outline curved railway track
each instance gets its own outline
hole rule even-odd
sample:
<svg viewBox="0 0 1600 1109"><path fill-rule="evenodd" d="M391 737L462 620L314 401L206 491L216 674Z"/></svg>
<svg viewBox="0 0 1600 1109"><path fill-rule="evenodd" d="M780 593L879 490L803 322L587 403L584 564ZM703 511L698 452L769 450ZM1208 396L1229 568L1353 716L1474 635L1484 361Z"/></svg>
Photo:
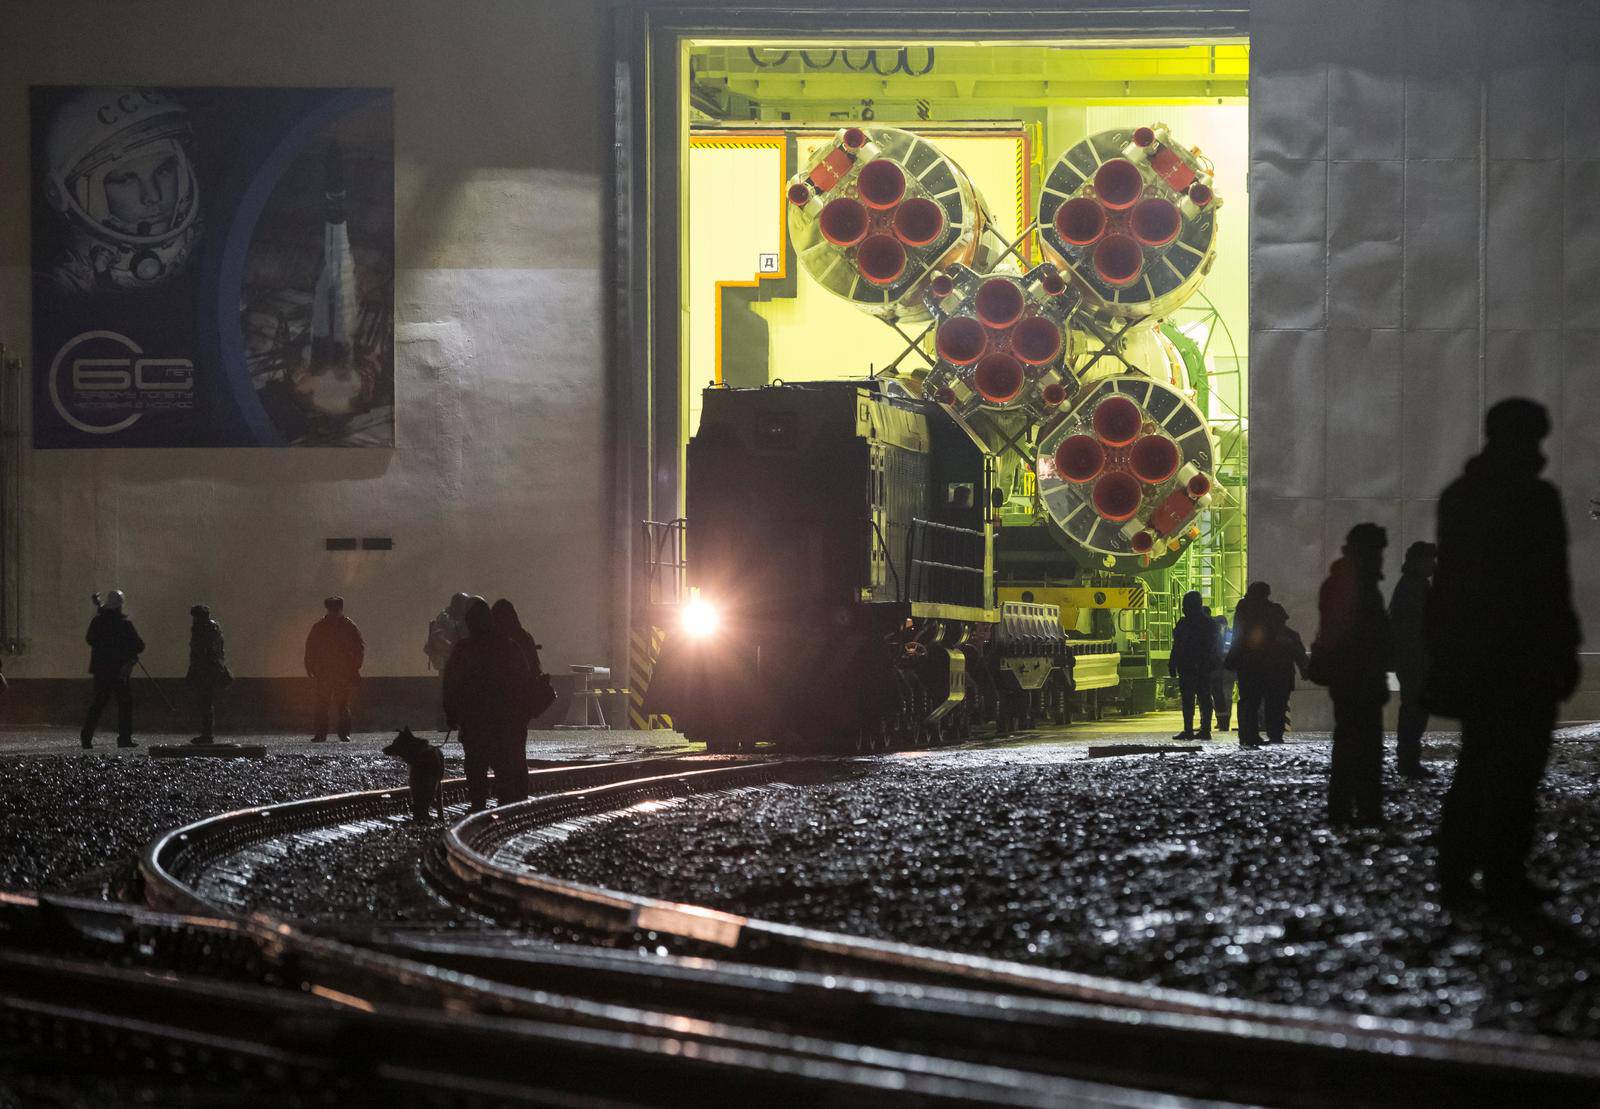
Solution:
<svg viewBox="0 0 1600 1109"><path fill-rule="evenodd" d="M185 934L189 961L167 959L186 973L222 973L243 987L266 983L320 996L475 1012L597 1036L630 1038L666 1052L738 1056L733 1073L821 1074L826 1098L897 1088L919 1100L989 1101L1125 1103L1126 1091L1276 1104L1321 1105L1410 1101L1419 1088L1432 1100L1482 1104L1600 1102L1600 1052L1563 1043L1233 1001L770 922L531 874L521 863L530 847L589 823L672 804L705 792L801 785L854 771L860 760L666 757L534 771L536 797L466 816L463 780L447 781L445 801L457 815L425 862L438 888L480 914L509 925L552 921L621 949L518 946L501 932L475 940L368 931L354 947L263 915L231 922L153 916L116 933L145 952L151 930ZM410 802L405 790L376 790L227 813L175 829L153 840L139 861L146 900L160 910L217 917L240 916L230 891L258 865L297 843L316 843L402 820ZM637 948L666 948L685 958L641 954Z"/></svg>
<svg viewBox="0 0 1600 1109"><path fill-rule="evenodd" d="M1005 997L995 1011L967 1010L959 1023L970 1040L1001 1048L1031 1042L1028 1065L1047 1064L1071 1044L1095 1043L1093 1060L1067 1072L1190 1094L1271 1103L1320 1104L1409 1100L1422 1088L1430 1099L1463 1104L1600 1101L1600 1052L1588 1045L1225 999L778 923L573 882L530 871L520 863L534 844L562 837L575 826L676 803L697 793L785 782L800 784L834 772L837 765L817 760L692 770L540 797L458 821L445 834L442 858L457 891L480 911L507 921L533 916L652 943L671 936L691 952L816 974L909 982L959 991L965 999ZM1064 1038L1063 1021L1073 1024L1072 1040Z"/></svg>

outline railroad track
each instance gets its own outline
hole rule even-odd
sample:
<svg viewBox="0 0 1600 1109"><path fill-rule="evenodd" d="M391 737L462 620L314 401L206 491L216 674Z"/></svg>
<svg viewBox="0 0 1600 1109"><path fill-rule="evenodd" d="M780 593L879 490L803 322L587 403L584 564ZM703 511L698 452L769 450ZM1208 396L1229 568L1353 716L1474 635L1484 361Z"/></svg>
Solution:
<svg viewBox="0 0 1600 1109"><path fill-rule="evenodd" d="M883 1103L1128 1106L1189 1104L1134 1091L987 1064L795 1034L760 1024L740 1024L493 981L434 963L354 947L266 919L215 920L79 899L0 893L0 1094L17 1071L32 1084L64 1081L78 1094L93 1081L100 1097L120 1103L279 1104L291 1093L295 1104L596 1104L783 1104L804 1101L877 1106Z"/></svg>
<svg viewBox="0 0 1600 1109"><path fill-rule="evenodd" d="M348 793L234 811L196 821L167 832L152 840L141 854L138 868L148 906L178 912L227 913L240 911L254 871L299 848L338 841L409 820L410 795L404 787ZM664 756L641 759L554 767L544 764L528 772L533 793L570 790L673 771L739 761L728 757ZM447 814L455 819L467 814L466 779L453 777L441 785Z"/></svg>
<svg viewBox="0 0 1600 1109"><path fill-rule="evenodd" d="M815 781L840 771L838 761L798 760L682 771L554 794L464 818L445 832L441 856L454 890L479 911L506 921L536 917L615 937L810 975L812 980L845 974L869 982L918 983L962 1010L944 1012L945 1025L973 1044L1006 1052L1020 1065L1192 1095L1278 1104L1409 1103L1420 1089L1432 1100L1468 1104L1600 1102L1600 1052L1591 1045L1232 1000L760 920L699 906L664 901L534 873L521 863L531 848L583 825L674 803L708 791ZM511 957L499 971L487 968L497 956L457 951L450 958L475 960L480 972L513 978L520 972ZM820 996L781 1009L796 1020L824 1009ZM928 1016L919 1033L928 1037L939 1018ZM1078 1049L1087 1042L1096 1045L1090 1057ZM594 989L602 975L594 971L587 977Z"/></svg>

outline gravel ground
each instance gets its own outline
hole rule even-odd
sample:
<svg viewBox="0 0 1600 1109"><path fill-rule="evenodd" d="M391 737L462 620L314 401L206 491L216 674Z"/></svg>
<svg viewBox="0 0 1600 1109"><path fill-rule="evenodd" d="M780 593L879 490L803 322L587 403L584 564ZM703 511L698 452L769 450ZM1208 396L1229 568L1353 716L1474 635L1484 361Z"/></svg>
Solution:
<svg viewBox="0 0 1600 1109"><path fill-rule="evenodd" d="M236 736L232 741L266 745L263 759L153 759L144 748L120 751L104 736L90 752L80 752L75 731L61 730L0 733L0 888L70 889L82 893L105 892L102 885L129 870L137 853L154 835L179 825L229 810L351 791L405 786L406 766L380 752L393 733L357 734L349 744L311 745L304 736ZM528 752L531 759L558 761L595 757L619 758L661 753L684 743L674 732L530 732ZM357 887L387 860L383 846L370 863L341 856L318 865L341 868L339 889ZM460 744L445 745L447 774L462 774ZM184 737L141 736L141 743L186 742Z"/></svg>
<svg viewBox="0 0 1600 1109"><path fill-rule="evenodd" d="M1309 738L1281 748L1083 761L1082 751L1044 746L887 758L866 778L813 787L698 798L662 811L600 823L531 853L531 866L563 877L790 922L1013 959L1117 978L1235 997L1574 1037L1600 1035L1600 837L1600 744L1571 740L1558 744L1547 781L1535 871L1562 884L1560 901L1542 915L1509 919L1480 909L1449 914L1436 905L1430 839L1448 778L1451 743L1429 744L1441 777L1422 785L1386 780L1387 829L1379 831L1332 831L1323 818L1328 742Z"/></svg>

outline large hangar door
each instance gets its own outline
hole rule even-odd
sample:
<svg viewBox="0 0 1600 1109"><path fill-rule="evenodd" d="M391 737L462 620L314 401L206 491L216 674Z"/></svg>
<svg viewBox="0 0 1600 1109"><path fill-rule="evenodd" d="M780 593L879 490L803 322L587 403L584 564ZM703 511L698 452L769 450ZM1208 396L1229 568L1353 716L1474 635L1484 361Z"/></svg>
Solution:
<svg viewBox="0 0 1600 1109"><path fill-rule="evenodd" d="M643 606L651 584L637 545L637 520L682 512L685 445L698 423L702 389L873 375L904 358L907 338L813 285L796 261L781 190L785 181L849 124L887 126L931 137L975 179L1024 269L1042 257L1033 222L1041 189L1059 153L1094 128L1115 127L1131 115L1171 121L1185 142L1222 150L1244 133L1249 58L1242 9L1145 6L1138 12L1041 12L1003 5L982 17L892 6L795 13L762 8L739 11L643 2L624 10L619 24L634 50L620 70L622 145L632 157L619 166L619 199L632 231L618 260L631 260L620 320L634 338L620 369L619 394L648 384L648 400L622 406L619 431L630 464L631 516L619 505L619 558L629 562L623 600L632 618L619 631L619 642L649 645L656 637ZM1180 571L1113 595L1148 599L1149 612L1108 614L1148 671L1151 633L1170 589L1199 586L1223 609L1243 587L1246 336L1244 159L1226 165L1228 259L1207 282L1208 302L1163 322L1173 379L1216 427L1231 464L1216 476L1234 492L1232 522L1211 524ZM1032 496L1023 474L1012 492ZM1106 626L1074 613L1075 626Z"/></svg>

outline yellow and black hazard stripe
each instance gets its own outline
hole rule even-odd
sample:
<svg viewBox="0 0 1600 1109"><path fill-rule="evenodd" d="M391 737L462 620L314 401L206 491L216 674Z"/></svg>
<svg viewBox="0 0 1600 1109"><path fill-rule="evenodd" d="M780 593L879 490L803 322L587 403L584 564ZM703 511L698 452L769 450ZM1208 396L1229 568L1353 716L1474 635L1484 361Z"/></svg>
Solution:
<svg viewBox="0 0 1600 1109"><path fill-rule="evenodd" d="M651 626L633 628L630 645L629 686L626 691L629 696L629 720L633 729L646 730L673 726L669 716L656 714L647 716L643 711L644 702L665 635L661 629Z"/></svg>
<svg viewBox="0 0 1600 1109"><path fill-rule="evenodd" d="M1142 583L1135 583L1129 588L1128 599L1128 608L1133 609L1145 608L1147 604L1147 593L1146 586Z"/></svg>

